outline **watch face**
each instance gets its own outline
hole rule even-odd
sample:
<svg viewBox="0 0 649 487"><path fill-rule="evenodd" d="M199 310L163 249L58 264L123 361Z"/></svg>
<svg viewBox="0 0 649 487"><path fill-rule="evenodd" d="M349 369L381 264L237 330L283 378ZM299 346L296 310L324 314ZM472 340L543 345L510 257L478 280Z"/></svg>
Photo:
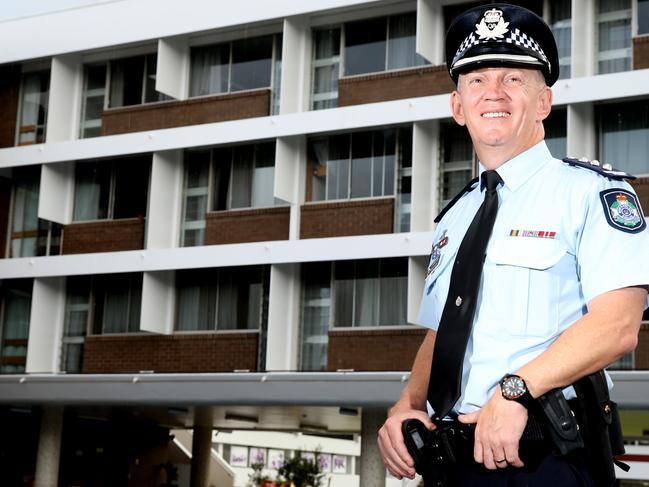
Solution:
<svg viewBox="0 0 649 487"><path fill-rule="evenodd" d="M502 392L503 396L508 399L517 399L525 394L527 391L524 381L520 377L516 376L510 376L503 379L501 384Z"/></svg>

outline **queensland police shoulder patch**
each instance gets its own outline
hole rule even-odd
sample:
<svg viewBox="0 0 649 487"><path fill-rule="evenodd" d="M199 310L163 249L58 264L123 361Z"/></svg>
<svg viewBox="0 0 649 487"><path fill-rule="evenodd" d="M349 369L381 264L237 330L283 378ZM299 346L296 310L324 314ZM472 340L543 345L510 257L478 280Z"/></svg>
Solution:
<svg viewBox="0 0 649 487"><path fill-rule="evenodd" d="M646 228L646 224L642 210L636 196L629 191L619 188L611 188L600 192L600 197L606 218L610 226L622 231L630 233L636 233L640 232Z"/></svg>

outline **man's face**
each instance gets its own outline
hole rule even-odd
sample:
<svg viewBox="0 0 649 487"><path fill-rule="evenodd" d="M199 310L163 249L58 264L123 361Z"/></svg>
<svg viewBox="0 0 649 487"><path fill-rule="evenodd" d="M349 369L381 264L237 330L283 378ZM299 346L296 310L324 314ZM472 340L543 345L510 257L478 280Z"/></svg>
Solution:
<svg viewBox="0 0 649 487"><path fill-rule="evenodd" d="M477 152L480 157L487 151L496 151L504 156L503 162L528 149L543 139L544 134L542 122L550 112L552 100L552 92L545 84L539 71L530 69L498 67L496 68L484 68L459 75L458 90L452 93L451 104L453 116L457 123L467 126Z"/></svg>

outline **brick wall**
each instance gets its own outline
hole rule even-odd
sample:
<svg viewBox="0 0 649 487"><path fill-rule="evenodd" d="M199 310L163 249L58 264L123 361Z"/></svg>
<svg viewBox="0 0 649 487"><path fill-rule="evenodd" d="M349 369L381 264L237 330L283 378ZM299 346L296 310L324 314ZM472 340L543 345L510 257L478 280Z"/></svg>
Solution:
<svg viewBox="0 0 649 487"><path fill-rule="evenodd" d="M644 69L649 68L649 35L643 35L645 36L633 37L633 69Z"/></svg>
<svg viewBox="0 0 649 487"><path fill-rule="evenodd" d="M88 336L85 340L83 362L83 373L132 373L144 370L150 370L161 373L231 372L237 369L248 369L255 372L257 365L258 332L242 332L240 333L216 333L161 335L138 335Z"/></svg>
<svg viewBox="0 0 649 487"><path fill-rule="evenodd" d="M426 333L425 329L419 327L406 329L338 330L330 330L328 346L328 370L333 371L340 369L353 369L357 371L409 371L411 367L418 349Z"/></svg>
<svg viewBox="0 0 649 487"><path fill-rule="evenodd" d="M649 211L649 178L640 178L630 182L637 194L641 205L645 214Z"/></svg>
<svg viewBox="0 0 649 487"><path fill-rule="evenodd" d="M102 117L102 135L110 135L183 126L225 121L264 116L268 116L270 112L270 99L271 93L269 89L258 90L215 96L196 98L183 101L172 101L109 109L104 111Z"/></svg>
<svg viewBox="0 0 649 487"><path fill-rule="evenodd" d="M289 223L290 207L275 207L269 208L211 212L206 214L205 245L252 242L276 240L287 240L289 236Z"/></svg>
<svg viewBox="0 0 649 487"><path fill-rule="evenodd" d="M638 345L635 352L635 368L641 370L649 370L649 324L643 324L640 329Z"/></svg>
<svg viewBox="0 0 649 487"><path fill-rule="evenodd" d="M300 238L312 238L379 234L394 233L394 197L344 201L340 202L314 203L301 206Z"/></svg>
<svg viewBox="0 0 649 487"><path fill-rule="evenodd" d="M5 258L7 254L7 249L6 247L9 229L10 215L11 186L11 180L0 176L0 258Z"/></svg>
<svg viewBox="0 0 649 487"><path fill-rule="evenodd" d="M15 145L17 115L19 100L20 78L20 67L17 65L0 66L0 106L2 109L0 112L0 148L11 147Z"/></svg>
<svg viewBox="0 0 649 487"><path fill-rule="evenodd" d="M452 92L455 86L447 72L446 65L441 66L430 66L404 70L343 78L339 80L338 106L345 106L408 98L434 95Z"/></svg>
<svg viewBox="0 0 649 487"><path fill-rule="evenodd" d="M131 218L130 219L108 220L84 223L75 223L64 226L62 241L62 254L71 254L133 250L144 249L145 219Z"/></svg>

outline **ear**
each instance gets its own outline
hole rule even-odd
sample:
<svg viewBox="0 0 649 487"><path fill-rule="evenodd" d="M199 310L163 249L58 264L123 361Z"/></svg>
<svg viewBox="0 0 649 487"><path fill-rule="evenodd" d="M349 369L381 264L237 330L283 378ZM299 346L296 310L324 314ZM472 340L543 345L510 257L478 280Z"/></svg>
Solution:
<svg viewBox="0 0 649 487"><path fill-rule="evenodd" d="M454 119L460 126L464 126L466 124L466 120L464 116L460 93L456 90L451 93L450 103L452 115Z"/></svg>
<svg viewBox="0 0 649 487"><path fill-rule="evenodd" d="M537 121L542 121L546 119L550 113L552 107L553 95L552 91L548 86L544 86L539 94L537 109Z"/></svg>

